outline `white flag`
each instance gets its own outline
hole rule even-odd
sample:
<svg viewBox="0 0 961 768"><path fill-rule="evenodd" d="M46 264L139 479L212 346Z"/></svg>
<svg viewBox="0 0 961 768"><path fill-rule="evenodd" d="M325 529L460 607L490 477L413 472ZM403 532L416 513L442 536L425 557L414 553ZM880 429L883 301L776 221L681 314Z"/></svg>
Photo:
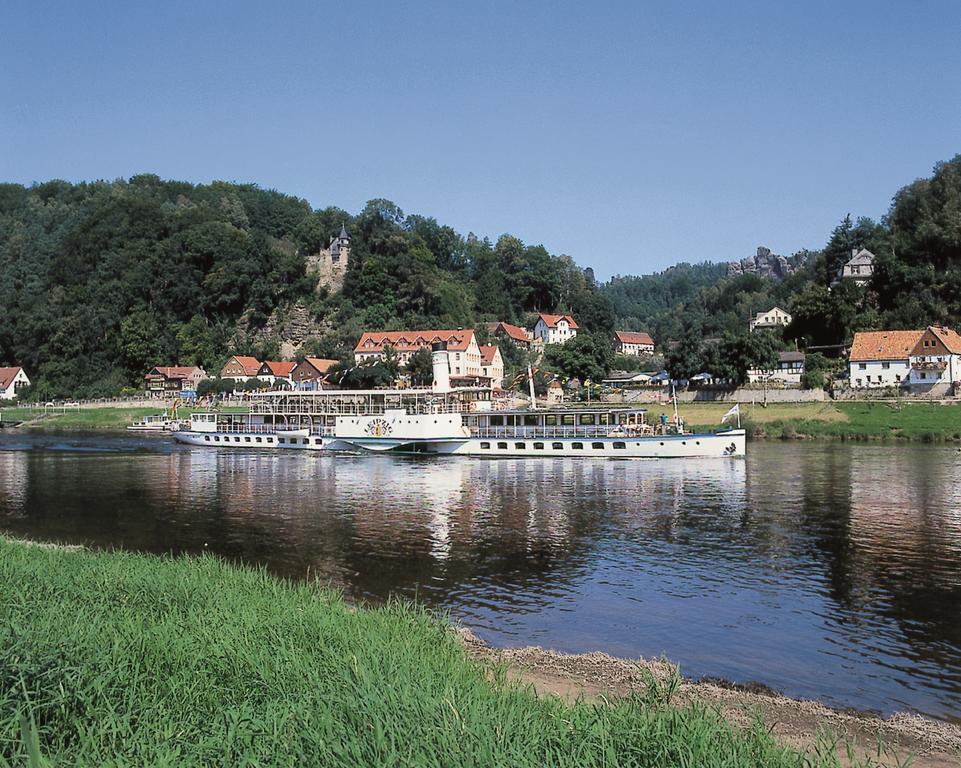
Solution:
<svg viewBox="0 0 961 768"><path fill-rule="evenodd" d="M726 423L731 417L735 416L739 416L739 404L735 404L730 410L725 413L721 420L721 424Z"/></svg>

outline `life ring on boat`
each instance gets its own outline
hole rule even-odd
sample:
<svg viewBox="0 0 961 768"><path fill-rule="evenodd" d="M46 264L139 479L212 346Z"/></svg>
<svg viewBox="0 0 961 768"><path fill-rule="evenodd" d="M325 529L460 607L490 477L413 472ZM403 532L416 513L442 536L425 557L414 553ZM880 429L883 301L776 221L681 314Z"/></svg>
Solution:
<svg viewBox="0 0 961 768"><path fill-rule="evenodd" d="M472 401L469 403L468 410L471 412L475 412L477 409L477 405L476 401Z"/></svg>

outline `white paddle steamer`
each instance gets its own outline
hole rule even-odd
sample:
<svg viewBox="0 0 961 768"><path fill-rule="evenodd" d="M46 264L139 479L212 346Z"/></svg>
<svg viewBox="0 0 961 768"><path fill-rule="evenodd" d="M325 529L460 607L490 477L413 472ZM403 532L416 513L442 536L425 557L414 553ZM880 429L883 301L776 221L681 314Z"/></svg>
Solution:
<svg viewBox="0 0 961 768"><path fill-rule="evenodd" d="M248 414L195 413L188 426L174 433L178 441L192 445L227 448L329 451L409 452L492 457L543 456L634 458L737 457L745 455L745 431L739 428L699 434L688 433L679 419L670 424L648 424L644 408L602 408L534 410L502 410L492 400L489 388L450 388L447 351L442 342L433 349L434 383L430 389L335 390L266 392L253 395Z"/></svg>

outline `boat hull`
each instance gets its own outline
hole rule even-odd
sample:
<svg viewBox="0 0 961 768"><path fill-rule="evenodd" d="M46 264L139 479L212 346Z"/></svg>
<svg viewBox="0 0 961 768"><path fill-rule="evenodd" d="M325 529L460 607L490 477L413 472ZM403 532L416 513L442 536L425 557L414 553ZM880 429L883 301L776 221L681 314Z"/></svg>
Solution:
<svg viewBox="0 0 961 768"><path fill-rule="evenodd" d="M553 438L534 437L454 438L423 441L398 437L393 439L363 439L295 435L279 433L205 432L179 431L174 434L179 442L196 446L246 449L278 449L324 451L365 451L379 453L393 451L494 458L503 457L556 457L665 459L670 458L728 458L745 456L746 438L744 430L737 429L718 433L635 437Z"/></svg>

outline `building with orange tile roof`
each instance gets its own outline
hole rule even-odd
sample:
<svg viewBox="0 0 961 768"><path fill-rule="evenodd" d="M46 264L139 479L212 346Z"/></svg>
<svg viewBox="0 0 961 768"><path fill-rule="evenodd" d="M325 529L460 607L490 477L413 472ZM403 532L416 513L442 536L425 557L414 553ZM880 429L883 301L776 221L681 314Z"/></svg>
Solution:
<svg viewBox="0 0 961 768"><path fill-rule="evenodd" d="M161 396L183 392L196 392L197 387L201 381L209 377L205 370L198 366L155 366L144 376L146 393L155 396Z"/></svg>
<svg viewBox="0 0 961 768"><path fill-rule="evenodd" d="M296 389L316 389L321 387L324 378L332 367L339 364L339 360L311 357L306 357L295 366L291 373L291 381Z"/></svg>
<svg viewBox="0 0 961 768"><path fill-rule="evenodd" d="M907 385L910 375L910 360L912 352L925 331L921 330L889 330L859 332L855 334L849 357L849 367L850 385L854 388L875 388L896 387Z"/></svg>
<svg viewBox="0 0 961 768"><path fill-rule="evenodd" d="M499 389L503 387L504 369L504 365L502 356L499 347L495 345L482 345L479 347L481 354L481 375L490 379L490 384L492 388Z"/></svg>
<svg viewBox="0 0 961 768"><path fill-rule="evenodd" d="M920 336L910 353L910 371L909 382L913 391L936 395L956 393L961 389L961 335L952 329L940 326L929 326Z"/></svg>
<svg viewBox="0 0 961 768"><path fill-rule="evenodd" d="M533 339L533 333L519 326L504 322L494 322L486 324L487 331L493 337L508 339L515 344L524 348L529 348Z"/></svg>
<svg viewBox="0 0 961 768"><path fill-rule="evenodd" d="M638 357L644 355L653 355L655 347L654 342L649 334L641 332L619 331L615 331L612 345L615 353Z"/></svg>
<svg viewBox="0 0 961 768"><path fill-rule="evenodd" d="M451 376L481 376L481 353L473 329L424 330L364 332L354 349L354 356L357 363L383 358L388 348L393 349L401 365L406 365L412 355L422 349L430 350L432 345L437 342L446 342Z"/></svg>
<svg viewBox="0 0 961 768"><path fill-rule="evenodd" d="M230 357L221 370L220 375L220 379L231 379L237 382L245 382L250 379L256 377L263 362L252 356L234 355Z"/></svg>
<svg viewBox="0 0 961 768"><path fill-rule="evenodd" d="M566 314L561 315L544 313L540 313L534 328L534 339L539 339L545 344L565 343L577 335L578 326L573 317Z"/></svg>
<svg viewBox="0 0 961 768"><path fill-rule="evenodd" d="M257 378L273 385L284 384L290 385L292 383L291 378L291 374L296 365L296 362L290 361L264 361L259 368L257 372Z"/></svg>

